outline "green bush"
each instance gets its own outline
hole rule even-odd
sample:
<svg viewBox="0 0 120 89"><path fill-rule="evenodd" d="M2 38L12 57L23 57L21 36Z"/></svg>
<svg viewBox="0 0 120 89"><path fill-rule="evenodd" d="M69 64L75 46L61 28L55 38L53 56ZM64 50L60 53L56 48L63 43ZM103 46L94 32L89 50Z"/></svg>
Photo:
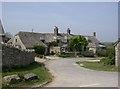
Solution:
<svg viewBox="0 0 120 89"><path fill-rule="evenodd" d="M70 54L66 54L63 52L59 52L61 53L56 53L56 56L65 58L68 57L75 57L75 55Z"/></svg>
<svg viewBox="0 0 120 89"><path fill-rule="evenodd" d="M81 52L81 55L85 57L94 57L95 56L93 52L94 51L83 51L85 52Z"/></svg>
<svg viewBox="0 0 120 89"><path fill-rule="evenodd" d="M114 49L110 49L107 55L109 55L105 58L101 59L101 62L105 65L115 65L115 50Z"/></svg>
<svg viewBox="0 0 120 89"><path fill-rule="evenodd" d="M42 55L44 55L45 51L45 47L40 45L35 45L33 48L35 49L35 53Z"/></svg>
<svg viewBox="0 0 120 89"><path fill-rule="evenodd" d="M107 50L97 50L96 55L99 57L106 57L107 55Z"/></svg>
<svg viewBox="0 0 120 89"><path fill-rule="evenodd" d="M113 58L109 59L111 58L108 57L101 59L101 63L103 63L105 65L115 65L115 59Z"/></svg>
<svg viewBox="0 0 120 89"><path fill-rule="evenodd" d="M36 54L37 57L42 58L43 58L43 55L39 54Z"/></svg>
<svg viewBox="0 0 120 89"><path fill-rule="evenodd" d="M69 45L70 52L71 51L82 51L84 46L85 49L88 44L88 42L84 36L74 36L70 38L69 42L68 46Z"/></svg>

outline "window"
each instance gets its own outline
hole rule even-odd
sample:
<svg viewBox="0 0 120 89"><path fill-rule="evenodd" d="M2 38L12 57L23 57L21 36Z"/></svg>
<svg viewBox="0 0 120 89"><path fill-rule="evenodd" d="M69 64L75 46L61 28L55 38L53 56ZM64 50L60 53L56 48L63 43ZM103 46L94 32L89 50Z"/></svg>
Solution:
<svg viewBox="0 0 120 89"><path fill-rule="evenodd" d="M57 40L57 43L59 43L59 40Z"/></svg>
<svg viewBox="0 0 120 89"><path fill-rule="evenodd" d="M44 40L40 40L44 43L46 41Z"/></svg>
<svg viewBox="0 0 120 89"><path fill-rule="evenodd" d="M17 42L17 39L15 39L15 42Z"/></svg>

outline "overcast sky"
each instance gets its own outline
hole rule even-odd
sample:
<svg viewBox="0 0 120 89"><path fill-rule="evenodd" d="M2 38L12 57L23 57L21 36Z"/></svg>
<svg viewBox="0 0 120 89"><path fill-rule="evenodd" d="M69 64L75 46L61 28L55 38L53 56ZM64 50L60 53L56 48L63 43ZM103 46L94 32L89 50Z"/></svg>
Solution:
<svg viewBox="0 0 120 89"><path fill-rule="evenodd" d="M55 3L54 2L46 3L38 2L34 3L32 2L30 3L26 2L28 3L22 2L24 3L17 2L19 3L12 2L6 3L8 2L4 2L3 4L2 2L2 15L3 25L6 32L9 32L13 34L14 35L20 31L32 31L33 28L34 32L42 32L44 33L53 32L54 26L58 26L60 32L65 33L68 27L70 28L72 33L75 34L88 35L92 35L94 31L95 32L97 33L97 38L101 41L106 41L108 42L113 41L113 42L117 40L118 34L118 3L116 2L96 2L98 3L92 2L77 2L75 3L71 2L67 2L59 3L61 2Z"/></svg>

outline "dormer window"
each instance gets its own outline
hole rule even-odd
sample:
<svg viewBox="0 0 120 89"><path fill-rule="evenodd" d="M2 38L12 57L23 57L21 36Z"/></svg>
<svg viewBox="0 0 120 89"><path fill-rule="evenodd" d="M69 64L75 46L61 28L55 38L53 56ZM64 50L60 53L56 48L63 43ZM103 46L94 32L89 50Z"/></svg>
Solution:
<svg viewBox="0 0 120 89"><path fill-rule="evenodd" d="M40 39L44 44L45 41L43 37L40 37Z"/></svg>

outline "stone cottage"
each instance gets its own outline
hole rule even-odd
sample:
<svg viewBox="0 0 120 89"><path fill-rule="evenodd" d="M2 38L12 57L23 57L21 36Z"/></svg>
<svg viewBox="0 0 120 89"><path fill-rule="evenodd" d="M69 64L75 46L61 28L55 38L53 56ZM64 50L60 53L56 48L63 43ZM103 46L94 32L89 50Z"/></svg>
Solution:
<svg viewBox="0 0 120 89"><path fill-rule="evenodd" d="M93 32L93 36L84 36L87 40L88 41L88 45L87 48L91 51L93 51L93 53L96 53L97 50L101 50L106 47L102 44L101 43L97 38L96 36L96 32Z"/></svg>
<svg viewBox="0 0 120 89"><path fill-rule="evenodd" d="M22 50L33 51L33 46L36 45L42 45L46 47L46 53L54 53L63 52L67 52L67 45L69 41L69 40L72 36L76 36L73 34L71 34L71 30L68 28L66 32L67 33L61 33L57 32L59 31L58 27L55 26L54 31L54 33L43 33L27 32L19 32L19 33L15 35L13 39L9 40L8 44L12 45L13 46ZM89 48L89 50L93 51L95 54L97 50L103 47L103 44L102 46L100 42L96 37L96 33L94 32L93 36L84 36L88 41L89 43L87 47Z"/></svg>

